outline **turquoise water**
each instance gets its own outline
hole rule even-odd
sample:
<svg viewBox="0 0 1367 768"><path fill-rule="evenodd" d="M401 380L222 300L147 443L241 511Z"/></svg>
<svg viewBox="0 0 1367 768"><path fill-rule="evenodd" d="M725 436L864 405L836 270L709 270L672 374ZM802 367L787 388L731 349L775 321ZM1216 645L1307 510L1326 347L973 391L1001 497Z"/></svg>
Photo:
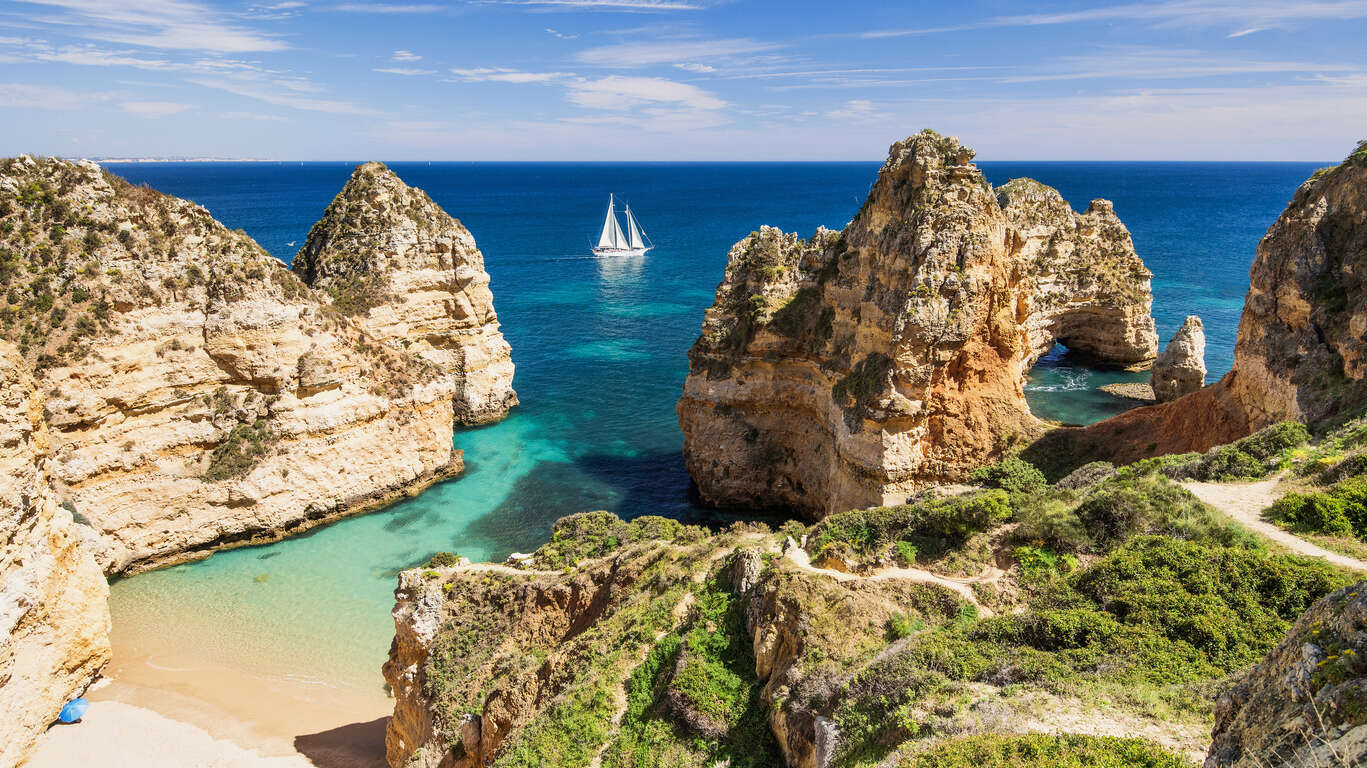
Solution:
<svg viewBox="0 0 1367 768"><path fill-rule="evenodd" d="M720 518L692 500L673 408L687 368L686 357L734 241L764 223L808 234L820 224L839 228L859 209L879 164L397 164L392 167L469 226L481 246L517 371L515 384L523 404L501 424L457 433L455 444L466 451L467 474L386 509L271 545L221 552L206 560L121 580L112 586L114 619L120 626L154 628L168 640L227 664L355 686L376 686L393 631L389 616L395 572L449 549L479 561L535 548L559 515L605 508L626 516L661 514L702 522ZM1164 342L1190 311L1203 315L1208 330L1208 365L1214 377L1227 371L1254 246L1314 164L982 163L994 184L1024 174L1058 187L1077 208L1093 197L1109 196L1134 235L1139 252L1154 272L1155 312ZM140 183L198 201L229 226L242 228L286 262L349 174L353 164L117 164L112 170ZM1110 381L1143 380L1143 375L1078 369L1060 348L1036 366L1026 392L1036 414L1069 422L1090 422L1124 409L1124 403L1095 389ZM605 262L586 255L609 191L627 199L658 247L642 259Z"/></svg>

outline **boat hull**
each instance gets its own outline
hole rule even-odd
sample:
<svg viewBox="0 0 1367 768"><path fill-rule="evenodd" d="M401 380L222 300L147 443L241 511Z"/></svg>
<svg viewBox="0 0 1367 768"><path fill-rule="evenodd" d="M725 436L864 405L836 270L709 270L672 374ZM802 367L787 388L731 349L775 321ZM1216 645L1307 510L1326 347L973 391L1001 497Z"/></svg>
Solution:
<svg viewBox="0 0 1367 768"><path fill-rule="evenodd" d="M633 257L643 255L654 246L641 248L618 248L596 247L590 251L596 256L603 257Z"/></svg>

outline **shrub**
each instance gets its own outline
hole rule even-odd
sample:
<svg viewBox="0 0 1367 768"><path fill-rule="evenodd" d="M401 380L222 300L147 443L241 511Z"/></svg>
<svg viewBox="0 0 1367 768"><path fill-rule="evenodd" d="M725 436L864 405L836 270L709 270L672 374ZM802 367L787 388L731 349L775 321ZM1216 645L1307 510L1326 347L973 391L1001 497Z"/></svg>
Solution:
<svg viewBox="0 0 1367 768"><path fill-rule="evenodd" d="M272 436L268 419L259 419L251 424L239 424L233 427L225 439L211 452L209 465L201 480L208 482L216 482L245 475L269 452L272 444Z"/></svg>
<svg viewBox="0 0 1367 768"><path fill-rule="evenodd" d="M459 561L459 557L456 553L442 551L435 553L430 557L425 566L431 568L449 567L457 565Z"/></svg>
<svg viewBox="0 0 1367 768"><path fill-rule="evenodd" d="M1084 490L1112 478L1117 474L1117 469L1108 461L1096 461L1084 465L1075 470L1057 482L1056 487L1062 490Z"/></svg>
<svg viewBox="0 0 1367 768"><path fill-rule="evenodd" d="M1019 540L1037 543L1061 551L1079 551L1087 548L1091 539L1074 509L1074 505L1063 499L1050 498L1033 500L1016 506L1015 517L1020 523L1015 533Z"/></svg>
<svg viewBox="0 0 1367 768"><path fill-rule="evenodd" d="M907 637L924 628L924 623L919 619L914 618L900 612L894 612L889 616L888 627L888 632L891 638L895 640Z"/></svg>
<svg viewBox="0 0 1367 768"><path fill-rule="evenodd" d="M1278 521L1291 530L1335 536L1355 536L1367 542L1367 477L1358 476L1341 481L1326 492L1298 493L1289 493L1274 503L1267 513L1270 518Z"/></svg>
<svg viewBox="0 0 1367 768"><path fill-rule="evenodd" d="M916 547L919 551L937 553L961 544L973 535L1008 519L1011 514L1007 496L1003 491L996 489L947 498L926 500L906 505L850 511L830 516L813 526L809 534L806 548L816 558L836 547L844 548L857 557L876 559L890 557L900 542Z"/></svg>
<svg viewBox="0 0 1367 768"><path fill-rule="evenodd" d="M1039 491L1048 485L1046 478L1035 466L1013 455L993 464L978 468L969 475L969 482L982 486L1001 489L1011 493L1027 493Z"/></svg>
<svg viewBox="0 0 1367 768"><path fill-rule="evenodd" d="M1024 735L988 734L956 738L938 743L928 750L910 755L897 764L899 768L1185 768L1189 765L1185 759L1143 739L1071 734L1030 734Z"/></svg>
<svg viewBox="0 0 1367 768"><path fill-rule="evenodd" d="M907 567L915 566L917 555L917 547L908 541L897 541L895 546L896 556L901 564Z"/></svg>

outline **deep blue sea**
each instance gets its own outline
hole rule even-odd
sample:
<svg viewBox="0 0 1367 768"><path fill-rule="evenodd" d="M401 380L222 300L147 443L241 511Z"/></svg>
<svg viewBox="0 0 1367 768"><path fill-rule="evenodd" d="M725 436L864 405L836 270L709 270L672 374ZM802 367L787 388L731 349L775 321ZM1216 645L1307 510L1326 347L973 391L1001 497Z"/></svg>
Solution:
<svg viewBox="0 0 1367 768"><path fill-rule="evenodd" d="M466 451L468 474L391 507L276 544L223 552L206 560L121 580L112 587L115 628L143 629L222 662L334 685L376 686L393 629L389 614L395 573L445 549L484 560L537 547L559 515L594 509L704 519L710 514L691 503L674 408L687 367L686 355L722 273L729 245L764 223L808 235L820 224L839 229L855 214L873 183L879 163L607 164L396 163L391 166L407 183L420 187L472 231L485 257L504 334L512 345L520 407L502 424L456 433L456 446ZM1228 371L1250 265L1259 239L1316 164L981 162L994 185L1024 175L1056 187L1079 210L1095 197L1111 198L1151 271L1161 346L1191 312L1205 320L1210 381ZM244 230L287 263L355 165L351 163L168 163L108 165L129 180L199 202L227 226ZM1127 406L1096 388L1105 383L1146 379L1146 374L1081 370L1057 347L1034 371L1026 391L1033 411L1044 417L1075 423L1095 422ZM657 248L637 261L599 261L588 254L610 192L628 202Z"/></svg>

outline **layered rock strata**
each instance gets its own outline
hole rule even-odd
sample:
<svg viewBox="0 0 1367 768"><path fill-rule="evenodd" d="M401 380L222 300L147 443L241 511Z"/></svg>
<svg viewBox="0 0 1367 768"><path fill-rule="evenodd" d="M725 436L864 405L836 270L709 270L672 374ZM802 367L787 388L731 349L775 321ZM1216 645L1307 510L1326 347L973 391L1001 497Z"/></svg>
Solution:
<svg viewBox="0 0 1367 768"><path fill-rule="evenodd" d="M421 190L409 187L384 165L374 162L360 165L313 229L291 266L308 284L323 289L334 298L334 306L354 318L372 335L385 343L431 361L450 377L455 387L455 416L459 424L478 424L501 420L518 401L512 386L514 370L510 347L501 333L483 257L469 231L438 206Z"/></svg>
<svg viewBox="0 0 1367 768"><path fill-rule="evenodd" d="M1149 278L1110 202L1097 200L1082 215L1071 210L1056 191L1030 180L1017 180L994 191L971 161L974 153L955 140L924 132L893 146L867 202L842 233L821 229L808 241L765 227L735 245L699 338L689 354L690 370L678 408L688 468L704 500L715 505L793 508L815 517L837 510L897 502L924 486L957 479L1033 437L1042 429L1024 400L1024 377L1035 360L1059 340L1097 360L1140 367L1156 357Z"/></svg>
<svg viewBox="0 0 1367 768"><path fill-rule="evenodd" d="M1242 676L1232 688L1220 696L1215 708L1215 727L1205 768L1295 768L1314 765L1354 766L1367 764L1367 581L1322 597L1298 620L1285 639L1263 661Z"/></svg>
<svg viewBox="0 0 1367 768"><path fill-rule="evenodd" d="M1206 367L1204 362L1205 340L1203 324L1198 316L1189 315L1153 365L1150 381L1154 397L1159 403L1168 402L1201 389L1205 384Z"/></svg>
<svg viewBox="0 0 1367 768"><path fill-rule="evenodd" d="M1365 144L1339 166L1319 171L1299 187L1289 205L1260 241L1250 272L1250 286L1239 325L1233 367L1219 382L1169 403L1134 410L1082 430L1072 430L1049 436L1039 453L1070 456L1080 461L1101 457L1123 462L1161 453L1200 451L1237 439L1267 425L1290 419L1314 426L1330 424L1357 413L1367 401L1367 217L1367 148Z"/></svg>
<svg viewBox="0 0 1367 768"><path fill-rule="evenodd" d="M452 449L454 383L436 365L383 343L333 307L327 295L312 290L241 231L230 231L197 205L129 184L92 164L22 158L0 162L0 281L6 285L0 328L19 348L44 393L52 445L51 472L61 499L89 524L97 559L107 573L124 573L202 555L213 548L273 539L386 500L461 469L460 454Z"/></svg>
<svg viewBox="0 0 1367 768"><path fill-rule="evenodd" d="M56 717L64 703L84 690L110 659L108 589L103 575L79 534L71 512L60 506L48 473L52 464L48 431L43 419L44 398L11 344L0 342L0 698L5 716L0 721L0 766L19 765L32 751L39 735Z"/></svg>

